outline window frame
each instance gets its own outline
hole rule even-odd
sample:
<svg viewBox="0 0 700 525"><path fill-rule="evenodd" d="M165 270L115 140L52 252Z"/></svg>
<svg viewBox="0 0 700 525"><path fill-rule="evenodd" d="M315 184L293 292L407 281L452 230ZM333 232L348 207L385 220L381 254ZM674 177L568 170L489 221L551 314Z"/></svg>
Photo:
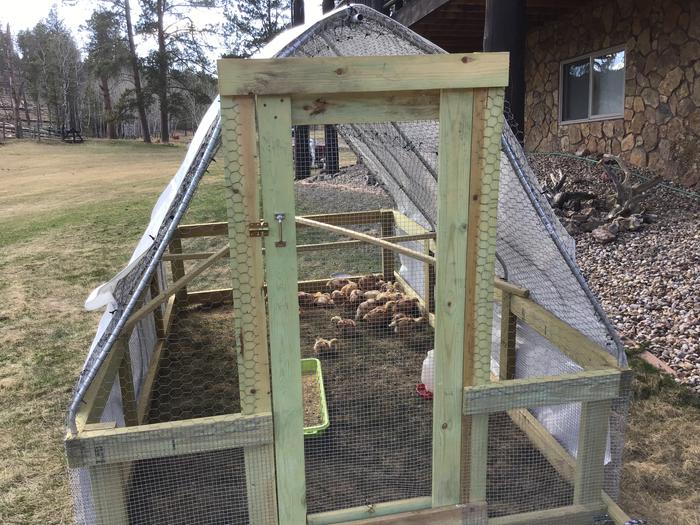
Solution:
<svg viewBox="0 0 700 525"><path fill-rule="evenodd" d="M624 102L626 91L626 83L627 53L624 45L620 45L581 55L561 61L559 71L559 93L558 100L559 104L558 119L559 125L564 125L591 122L616 119L624 117ZM613 113L591 116L592 105L593 85L593 60L594 58L607 53L616 53L621 51L624 52L625 64L623 70L622 96L623 102L622 110L618 113ZM564 93L563 89L564 77L564 68L569 64L580 61L587 58L589 62L588 108L588 118L579 119L563 120L563 111Z"/></svg>

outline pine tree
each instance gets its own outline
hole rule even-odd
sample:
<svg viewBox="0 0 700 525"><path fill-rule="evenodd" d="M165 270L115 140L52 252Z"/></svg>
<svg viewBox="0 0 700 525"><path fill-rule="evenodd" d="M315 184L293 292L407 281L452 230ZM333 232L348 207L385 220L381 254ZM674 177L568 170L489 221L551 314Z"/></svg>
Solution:
<svg viewBox="0 0 700 525"><path fill-rule="evenodd" d="M107 137L112 139L116 138L116 123L109 83L118 75L129 56L129 51L120 27L120 18L118 14L112 11L104 9L97 9L88 20L85 27L90 34L86 46L88 67L98 81L103 101L105 117L107 124Z"/></svg>
<svg viewBox="0 0 700 525"><path fill-rule="evenodd" d="M229 56L248 57L255 53L289 25L290 21L291 0L252 0L248 1L226 0L224 12L225 15L224 30L226 44L229 51Z"/></svg>

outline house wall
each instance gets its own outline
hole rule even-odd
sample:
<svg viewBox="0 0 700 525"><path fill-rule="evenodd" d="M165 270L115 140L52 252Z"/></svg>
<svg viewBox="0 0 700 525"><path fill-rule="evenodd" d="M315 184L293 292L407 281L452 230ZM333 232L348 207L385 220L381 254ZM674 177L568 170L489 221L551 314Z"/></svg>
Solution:
<svg viewBox="0 0 700 525"><path fill-rule="evenodd" d="M700 186L700 0L609 0L587 6L564 16L557 21L532 29L527 35L525 138L526 149L533 151L577 151L585 148L591 153L608 153L619 154L634 165L653 168L666 177L680 181L689 186ZM560 61L622 44L626 51L626 74L624 118L575 124L559 124L559 89Z"/></svg>

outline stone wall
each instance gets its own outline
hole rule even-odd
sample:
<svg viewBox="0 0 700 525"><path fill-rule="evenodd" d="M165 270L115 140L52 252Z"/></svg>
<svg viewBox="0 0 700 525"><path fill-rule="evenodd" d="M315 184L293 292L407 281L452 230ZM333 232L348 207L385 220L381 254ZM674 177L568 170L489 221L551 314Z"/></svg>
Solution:
<svg viewBox="0 0 700 525"><path fill-rule="evenodd" d="M593 2L553 23L532 28L527 35L525 136L527 149L533 151L578 151L586 148L590 153L617 153L635 165L654 169L664 176L692 187L700 187L700 0L607 0L603 2ZM624 118L573 124L559 124L559 75L560 61L622 44L626 49L626 74Z"/></svg>

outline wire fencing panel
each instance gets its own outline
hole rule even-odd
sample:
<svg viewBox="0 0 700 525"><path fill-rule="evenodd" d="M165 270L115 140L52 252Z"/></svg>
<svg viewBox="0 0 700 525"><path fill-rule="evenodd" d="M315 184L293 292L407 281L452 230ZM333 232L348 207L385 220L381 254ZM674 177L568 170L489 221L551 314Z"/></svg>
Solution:
<svg viewBox="0 0 700 525"><path fill-rule="evenodd" d="M425 264L411 265L408 257L399 257L391 250L361 242L341 233L300 225L297 234L300 288L299 307L302 358L320 360L329 426L312 435L313 428L323 424L323 410L317 378L313 373L303 373L306 439L305 453L308 512L312 514L354 507L370 508L379 503L431 495L432 403L417 392L423 363L435 343L428 311L421 298L408 284L421 285L426 274ZM359 171L355 177L321 177L320 168L308 166L312 179L296 183L297 213L343 228L425 253L424 248L434 235L417 223L402 220L396 204L384 188L367 184ZM362 127L364 132L373 136L378 146L396 127L388 123ZM350 156L349 144L340 139L340 159ZM397 237L418 236L418 240L398 242ZM344 138L348 126L337 126ZM295 167L298 174L300 158L297 154Z"/></svg>

